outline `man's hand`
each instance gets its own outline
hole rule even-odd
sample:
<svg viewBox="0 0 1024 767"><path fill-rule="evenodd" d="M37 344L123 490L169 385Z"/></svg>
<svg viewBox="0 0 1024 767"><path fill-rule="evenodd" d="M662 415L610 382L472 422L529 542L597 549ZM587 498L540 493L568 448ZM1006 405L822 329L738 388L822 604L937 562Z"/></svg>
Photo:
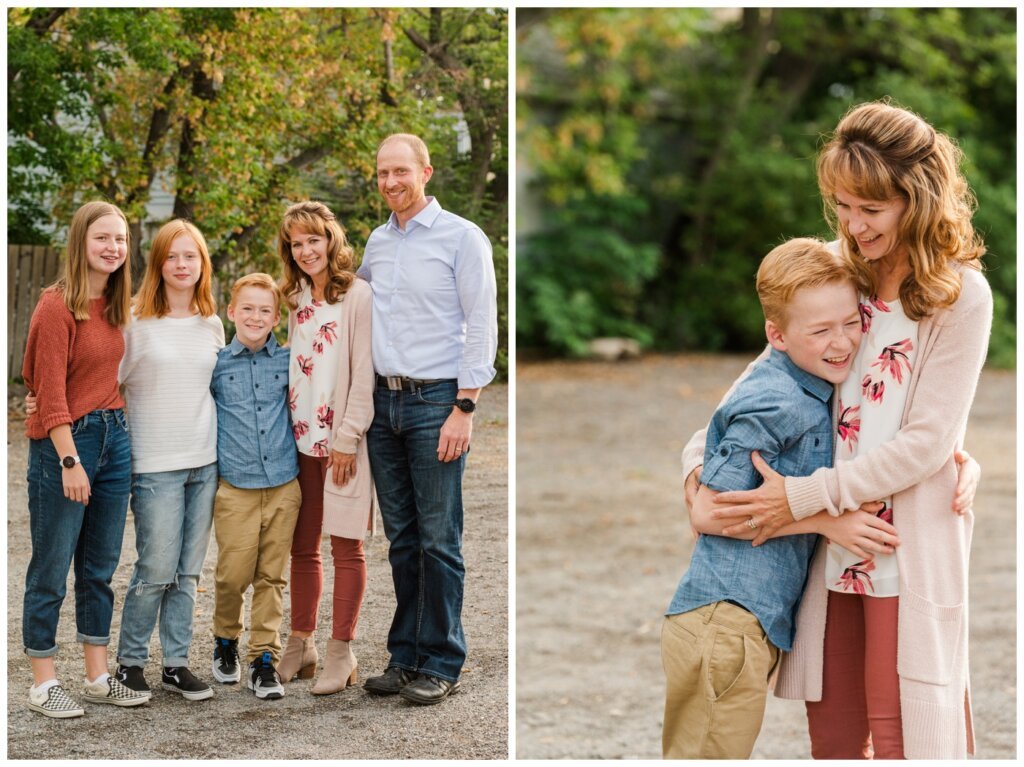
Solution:
<svg viewBox="0 0 1024 767"><path fill-rule="evenodd" d="M437 451L439 462L450 462L459 458L468 451L471 437L473 414L464 412L457 408L453 408L452 412L446 420L441 429Z"/></svg>
<svg viewBox="0 0 1024 767"><path fill-rule="evenodd" d="M349 454L331 450L328 462L328 467L332 469L332 479L335 485L339 487L345 486L356 474L356 454Z"/></svg>
<svg viewBox="0 0 1024 767"><path fill-rule="evenodd" d="M754 546L760 545L774 532L783 526L795 521L789 506L785 490L784 477L772 469L761 457L758 451L753 451L751 457L754 466L764 479L764 484L754 490L721 492L714 499L715 509L712 513L713 519L732 518L750 518L740 523L724 529L722 534L729 535L739 534L745 530L755 529L759 532L752 542Z"/></svg>
<svg viewBox="0 0 1024 767"><path fill-rule="evenodd" d="M859 509L845 512L836 518L822 512L817 522L820 527L820 533L862 559L871 559L876 554L891 554L899 544L898 534L895 527L871 513Z"/></svg>
<svg viewBox="0 0 1024 767"><path fill-rule="evenodd" d="M954 452L954 456L958 470L958 481L952 508L955 513L962 515L973 506L974 498L980 481L981 473L981 465L964 450Z"/></svg>

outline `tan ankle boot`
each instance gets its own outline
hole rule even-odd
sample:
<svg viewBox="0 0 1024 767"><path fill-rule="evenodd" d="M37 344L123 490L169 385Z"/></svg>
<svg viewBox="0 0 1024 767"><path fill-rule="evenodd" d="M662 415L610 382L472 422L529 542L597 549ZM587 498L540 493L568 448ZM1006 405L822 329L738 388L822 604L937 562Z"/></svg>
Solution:
<svg viewBox="0 0 1024 767"><path fill-rule="evenodd" d="M349 641L330 639L328 643L324 666L311 692L317 695L331 694L343 690L357 681L357 660L351 649Z"/></svg>
<svg viewBox="0 0 1024 767"><path fill-rule="evenodd" d="M314 637L301 638L291 635L278 665L277 670L282 682L290 682L297 674L300 679L308 679L313 677L318 660L318 655L315 644Z"/></svg>

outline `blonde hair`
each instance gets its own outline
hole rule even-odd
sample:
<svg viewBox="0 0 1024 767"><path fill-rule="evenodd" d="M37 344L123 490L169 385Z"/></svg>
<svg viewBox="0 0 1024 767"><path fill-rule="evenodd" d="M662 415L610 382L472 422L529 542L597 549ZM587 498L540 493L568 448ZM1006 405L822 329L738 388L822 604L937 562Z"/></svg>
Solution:
<svg viewBox="0 0 1024 767"><path fill-rule="evenodd" d="M163 225L158 231L151 246L147 271L135 299L135 313L138 318L162 317L170 313L162 271L174 240L181 235L187 235L195 242L201 258L201 276L194 288L192 306L204 317L212 316L217 311L212 292L212 264L205 239L199 229L191 223L182 219L174 219Z"/></svg>
<svg viewBox="0 0 1024 767"><path fill-rule="evenodd" d="M405 133L398 133L387 136L378 146L377 156L385 145L391 142L399 142L408 146L412 151L417 162L424 168L429 167L430 163L429 151L425 143L420 137L413 134Z"/></svg>
<svg viewBox="0 0 1024 767"><path fill-rule="evenodd" d="M783 243L768 253L761 262L756 279L756 288L765 318L781 328L788 322L788 307L797 291L803 288L812 288L846 280L859 288L857 276L847 259L832 252L823 241L813 238L794 238Z"/></svg>
<svg viewBox="0 0 1024 767"><path fill-rule="evenodd" d="M269 274L263 273L251 273L236 280L231 289L229 304L232 307L236 306L237 297L241 290L252 287L271 291L274 297L274 304L278 311L283 300L283 293L280 287L274 279Z"/></svg>
<svg viewBox="0 0 1024 767"><path fill-rule="evenodd" d="M908 204L898 223L898 245L907 249L912 271L899 287L900 302L907 316L916 321L954 303L959 297L962 279L953 266L957 262L978 270L986 247L970 222L977 203L959 167L964 156L952 140L910 111L881 101L858 105L847 112L819 154L817 166L818 183L824 200L826 218L842 241L844 254L869 285L868 293L875 292L875 266L853 255L859 251L854 237L842 229L836 210L835 193L840 189L863 199L885 201L901 197Z"/></svg>
<svg viewBox="0 0 1024 767"><path fill-rule="evenodd" d="M89 227L100 218L110 215L117 215L125 224L127 256L122 266L108 276L103 295L107 301L103 317L114 327L123 327L129 322L131 307L131 254L130 231L125 214L115 205L102 201L94 201L83 204L74 214L69 228L63 274L51 287L62 293L64 303L75 319L80 321L89 319L89 287L87 249L87 238Z"/></svg>
<svg viewBox="0 0 1024 767"><path fill-rule="evenodd" d="M355 278L353 270L354 250L348 243L343 229L335 216L325 204L315 201L306 201L294 204L287 209L278 232L278 251L284 267L283 293L290 309L296 309L298 295L305 284L310 283L310 279L300 268L292 255L290 230L295 229L325 237L328 241L327 254L328 279L324 289L325 299L329 304L336 303L347 291Z"/></svg>

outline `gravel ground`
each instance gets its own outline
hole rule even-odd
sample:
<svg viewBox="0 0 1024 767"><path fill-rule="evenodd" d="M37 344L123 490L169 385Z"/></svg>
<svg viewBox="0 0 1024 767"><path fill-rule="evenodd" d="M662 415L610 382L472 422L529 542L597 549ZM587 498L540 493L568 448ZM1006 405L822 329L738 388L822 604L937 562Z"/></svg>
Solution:
<svg viewBox="0 0 1024 767"><path fill-rule="evenodd" d="M747 356L650 356L634 363L519 363L517 367L517 607L516 750L518 758L659 758L664 690L660 653L661 618L693 549L683 502L680 452L686 439L706 422L730 383L748 361ZM976 500L970 614L972 693L979 758L1012 760L1016 753L1016 615L1015 376L1012 372L985 370L970 420L966 445L983 467L982 484ZM753 757L777 759L810 758L803 704L771 697Z"/></svg>
<svg viewBox="0 0 1024 767"><path fill-rule="evenodd" d="M507 386L494 384L486 389L476 419L473 454L466 473L464 554L467 566L463 619L470 650L462 679L462 691L440 705L421 708L397 698L369 696L361 687L362 678L382 672L387 660L385 641L393 610L393 592L384 533L366 541L368 584L355 649L360 665L360 686L331 696L311 696L312 680L292 682L281 701L258 701L243 685L217 686L212 700L189 703L176 694L159 689L159 644L155 631L147 675L154 692L151 703L133 710L86 704L86 716L70 720L51 720L29 711L25 702L32 675L22 650L21 617L24 576L30 554L25 478L27 455L18 393L9 394L8 463L8 699L7 703L8 759L160 759L328 759L505 759L508 755L508 553ZM200 583L190 667L211 683L213 576L217 543L212 540ZM75 643L73 591L70 578L59 629L58 672L73 695L81 692L82 648ZM129 512L120 565L113 580L116 597L110 656L112 663L124 594L135 557L132 518ZM328 568L317 641L322 658L329 634L332 569ZM330 562L329 540L324 540L324 562ZM287 613L282 633L286 638L289 630Z"/></svg>

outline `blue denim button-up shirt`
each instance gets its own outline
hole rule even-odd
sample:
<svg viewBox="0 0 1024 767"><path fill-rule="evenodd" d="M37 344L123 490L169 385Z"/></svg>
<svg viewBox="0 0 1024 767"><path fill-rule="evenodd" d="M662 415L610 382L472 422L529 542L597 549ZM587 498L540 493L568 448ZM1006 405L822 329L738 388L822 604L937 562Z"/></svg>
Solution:
<svg viewBox="0 0 1024 767"><path fill-rule="evenodd" d="M713 416L708 429L701 483L716 491L753 489L763 481L751 462L750 452L756 449L775 470L785 475L803 476L832 463L831 384L798 368L786 354L773 349L768 358L757 365ZM817 535L792 535L771 539L755 549L748 541L712 535L700 535L689 565L666 614L682 613L716 601L731 600L744 606L757 617L770 642L786 652L792 648L796 611L805 584L808 566L818 539Z"/></svg>
<svg viewBox="0 0 1024 767"><path fill-rule="evenodd" d="M496 281L490 242L480 228L469 221L442 209L434 197L428 197L428 205L401 228L394 213L387 223L375 229L367 242L358 275L368 281L373 289L372 352L374 367L377 374L425 379L458 379L459 388L483 388L494 378L497 343Z"/></svg>
<svg viewBox="0 0 1024 767"><path fill-rule="evenodd" d="M294 479L298 473L298 459L289 417L288 398L289 351L279 346L272 332L265 345L254 354L235 337L229 345L220 350L211 384L212 391L217 410L217 455L220 476L234 486L247 489L276 487Z"/></svg>

